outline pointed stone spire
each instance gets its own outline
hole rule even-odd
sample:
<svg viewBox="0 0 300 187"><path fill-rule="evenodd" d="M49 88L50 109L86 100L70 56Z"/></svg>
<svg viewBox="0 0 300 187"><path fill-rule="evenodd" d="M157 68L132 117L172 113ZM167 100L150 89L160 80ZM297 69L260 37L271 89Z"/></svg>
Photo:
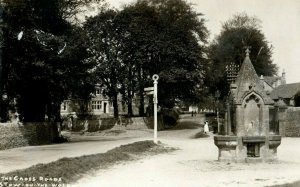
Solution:
<svg viewBox="0 0 300 187"><path fill-rule="evenodd" d="M232 92L237 102L241 102L245 94L246 93L250 93L248 92L254 91L258 93L261 93L261 95L267 95L264 93L264 87L262 83L263 79L263 76L261 80L259 76L258 76L250 59L250 47L247 47L245 51L246 55L246 56L241 67L239 72L238 73L235 83L236 85L236 89L232 90Z"/></svg>
<svg viewBox="0 0 300 187"><path fill-rule="evenodd" d="M260 85L260 79L256 73L249 56L250 56L250 47L246 47L245 54L246 52L246 56L244 60L240 70L237 77L236 82L239 91L244 91L249 90L249 86L252 85L252 87L255 86Z"/></svg>

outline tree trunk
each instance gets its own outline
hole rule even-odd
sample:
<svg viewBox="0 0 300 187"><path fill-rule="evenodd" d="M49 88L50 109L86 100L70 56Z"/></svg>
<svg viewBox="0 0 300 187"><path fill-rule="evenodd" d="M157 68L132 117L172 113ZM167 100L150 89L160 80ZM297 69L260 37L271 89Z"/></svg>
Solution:
<svg viewBox="0 0 300 187"><path fill-rule="evenodd" d="M142 86L140 86L139 96L140 98L139 113L140 116L144 116L145 113L144 108L144 93L143 95L144 87Z"/></svg>
<svg viewBox="0 0 300 187"><path fill-rule="evenodd" d="M142 69L143 68L139 67L138 74L139 90L140 105L139 106L139 116L144 116L145 111L144 110L144 86L143 82L144 83L142 75L143 73L142 74Z"/></svg>
<svg viewBox="0 0 300 187"><path fill-rule="evenodd" d="M119 117L118 102L118 96L117 95L119 94L115 93L113 97L113 102L114 114L114 118L118 118Z"/></svg>
<svg viewBox="0 0 300 187"><path fill-rule="evenodd" d="M132 104L132 96L131 91L128 91L128 107L127 105L128 109L128 117L131 117L133 115Z"/></svg>
<svg viewBox="0 0 300 187"><path fill-rule="evenodd" d="M21 114L24 118L24 122L44 122L45 120L45 112L46 114L45 107L46 105L35 100L28 100L27 102L23 102L22 106L20 107L21 111Z"/></svg>

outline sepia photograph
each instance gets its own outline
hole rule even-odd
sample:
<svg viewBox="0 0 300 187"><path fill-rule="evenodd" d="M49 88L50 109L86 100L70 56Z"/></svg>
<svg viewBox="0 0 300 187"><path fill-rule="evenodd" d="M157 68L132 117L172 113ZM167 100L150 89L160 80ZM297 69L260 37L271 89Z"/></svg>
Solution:
<svg viewBox="0 0 300 187"><path fill-rule="evenodd" d="M300 1L296 0L0 0L0 187L234 187L300 187Z"/></svg>

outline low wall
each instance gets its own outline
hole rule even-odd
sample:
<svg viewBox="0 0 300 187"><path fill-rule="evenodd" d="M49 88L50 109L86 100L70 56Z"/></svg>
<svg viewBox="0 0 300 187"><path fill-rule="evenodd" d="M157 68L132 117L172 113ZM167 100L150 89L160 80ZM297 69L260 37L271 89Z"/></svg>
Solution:
<svg viewBox="0 0 300 187"><path fill-rule="evenodd" d="M54 143L58 136L57 126L53 123L41 122L39 123L30 123L20 124L4 123L0 123L0 150L8 149L18 147L33 145L40 145Z"/></svg>
<svg viewBox="0 0 300 187"><path fill-rule="evenodd" d="M73 131L81 131L94 132L109 129L113 128L117 121L115 118L102 118L100 119L96 119L80 120L76 119L78 120L74 121Z"/></svg>
<svg viewBox="0 0 300 187"><path fill-rule="evenodd" d="M292 137L299 137L300 135L300 107L296 107L292 108L289 108L287 111L286 115L286 119L284 123L285 127L285 136Z"/></svg>

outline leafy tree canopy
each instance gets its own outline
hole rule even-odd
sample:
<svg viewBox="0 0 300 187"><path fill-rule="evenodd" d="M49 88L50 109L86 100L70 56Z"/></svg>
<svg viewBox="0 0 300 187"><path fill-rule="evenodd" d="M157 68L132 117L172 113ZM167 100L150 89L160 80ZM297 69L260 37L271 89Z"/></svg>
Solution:
<svg viewBox="0 0 300 187"><path fill-rule="evenodd" d="M4 29L3 63L4 81L5 89L10 99L16 99L18 111L25 121L43 121L46 113L49 118L54 118L58 119L60 115L60 104L62 100L66 99L71 95L88 98L94 86L89 70L93 68L93 64L85 61L88 53L86 49L87 42L85 34L82 29L75 26L66 21L64 16L71 15L72 8L82 3L74 0L66 0L62 1L56 0L4 0L4 12L3 19L5 24ZM66 5L69 5L69 10Z"/></svg>
<svg viewBox="0 0 300 187"><path fill-rule="evenodd" d="M118 69L118 81L114 81L114 85L119 84L122 86L120 90L128 104L131 104L132 93L139 93L141 98L143 98L143 88L153 84L151 78L153 74L159 74L159 101L162 106L172 106L177 99L194 101L199 99L203 70L205 47L207 42L208 32L201 17L202 15L195 12L191 5L181 0L140 0L133 4L125 6L123 10L116 12L109 16L112 12L101 13L97 16L88 20L86 26L91 34L98 43L93 43L94 51L100 56L105 52L104 59L96 58L102 71L98 71L101 76L105 75L105 70ZM104 79L112 82L111 73Z"/></svg>
<svg viewBox="0 0 300 187"><path fill-rule="evenodd" d="M272 46L270 46L263 33L261 29L260 20L256 19L258 18L250 17L246 13L236 14L234 17L223 24L221 32L211 44L208 51L209 63L207 67L206 82L207 87L209 87L212 94L217 90L221 90L223 96L227 95L228 87L226 80L226 66L231 63L234 63L240 66L245 58L245 47L251 46L250 58L258 75L272 76L277 74L277 67L272 61Z"/></svg>

